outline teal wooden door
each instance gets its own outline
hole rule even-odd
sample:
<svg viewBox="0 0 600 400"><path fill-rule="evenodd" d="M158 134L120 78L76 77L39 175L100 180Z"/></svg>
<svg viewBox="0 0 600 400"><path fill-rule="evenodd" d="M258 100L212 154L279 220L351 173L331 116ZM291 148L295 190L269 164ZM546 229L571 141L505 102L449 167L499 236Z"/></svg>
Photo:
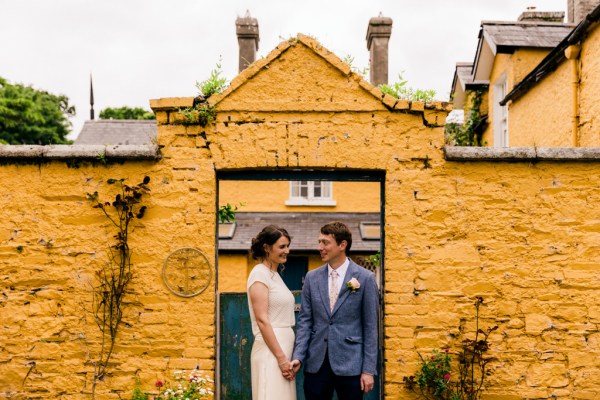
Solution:
<svg viewBox="0 0 600 400"><path fill-rule="evenodd" d="M219 298L220 328L220 338L219 361L220 381L220 400L252 400L251 385L250 358L253 341L252 332L246 293L220 293ZM301 371L296 378L297 400L304 400L303 389L303 375ZM365 396L365 400L371 400L380 399L380 389L379 380L375 379L375 389ZM301 291L293 291L296 301L296 317L298 316L299 306L301 302ZM381 369L381 361L378 368Z"/></svg>

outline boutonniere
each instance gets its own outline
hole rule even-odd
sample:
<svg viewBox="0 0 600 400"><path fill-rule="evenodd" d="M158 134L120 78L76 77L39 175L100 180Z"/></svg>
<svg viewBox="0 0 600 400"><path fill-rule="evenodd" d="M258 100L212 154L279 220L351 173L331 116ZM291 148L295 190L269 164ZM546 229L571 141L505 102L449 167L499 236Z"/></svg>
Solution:
<svg viewBox="0 0 600 400"><path fill-rule="evenodd" d="M360 285L359 281L355 278L353 277L347 284L347 288L353 293L357 291L360 287Z"/></svg>

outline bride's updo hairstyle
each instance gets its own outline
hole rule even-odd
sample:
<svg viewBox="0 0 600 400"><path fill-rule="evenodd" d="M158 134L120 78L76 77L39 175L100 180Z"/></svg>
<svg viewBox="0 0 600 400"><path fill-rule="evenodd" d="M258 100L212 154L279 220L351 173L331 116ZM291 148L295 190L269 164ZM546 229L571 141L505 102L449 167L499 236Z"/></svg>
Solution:
<svg viewBox="0 0 600 400"><path fill-rule="evenodd" d="M277 242L284 235L291 243L291 238L287 231L283 228L279 227L275 225L268 225L262 229L262 230L257 236L253 238L250 250L250 255L254 260L258 260L265 259L267 255L264 248L264 244L271 246Z"/></svg>

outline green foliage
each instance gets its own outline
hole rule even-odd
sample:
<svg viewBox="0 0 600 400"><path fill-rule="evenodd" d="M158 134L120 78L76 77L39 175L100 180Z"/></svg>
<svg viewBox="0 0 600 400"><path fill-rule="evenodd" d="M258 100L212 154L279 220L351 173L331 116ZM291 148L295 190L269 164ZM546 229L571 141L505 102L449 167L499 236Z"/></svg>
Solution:
<svg viewBox="0 0 600 400"><path fill-rule="evenodd" d="M185 376L185 371L175 371L174 376L174 381L171 385L167 380L166 384L161 381L157 381L155 385L159 388L160 392L156 399L165 400L199 400L212 397L214 394L211 388L214 382L209 378L202 374L200 370L196 368L190 372L189 376Z"/></svg>
<svg viewBox="0 0 600 400"><path fill-rule="evenodd" d="M199 100L191 107L179 109L179 113L185 118L184 125L198 124L203 127L204 127L213 122L216 117L216 112L214 107L207 103L207 99L213 94L218 93L222 93L228 86L226 78L221 77L221 66L218 62L215 69L212 70L210 76L207 80L197 83L196 86L199 91L200 96L195 100Z"/></svg>
<svg viewBox="0 0 600 400"><path fill-rule="evenodd" d="M368 67L361 69L355 66L354 65L354 57L348 54L349 55L346 55L342 61L346 63L350 67L351 71L361 76L366 79L369 71Z"/></svg>
<svg viewBox="0 0 600 400"><path fill-rule="evenodd" d="M482 146L481 138L478 136L476 131L481 121L480 109L483 97L484 91L485 90L479 89L474 94L472 103L463 125L455 124L456 123L447 124L445 130L447 139L449 144L457 146Z"/></svg>
<svg viewBox="0 0 600 400"><path fill-rule="evenodd" d="M146 110L140 107L130 108L132 107L122 106L124 107L112 108L109 107L102 110L98 116L102 119L127 120L155 120L155 114L151 111Z"/></svg>
<svg viewBox="0 0 600 400"><path fill-rule="evenodd" d="M143 218L147 207L140 205L143 194L150 192L148 185L150 179L147 175L140 184L131 186L124 183L125 179L107 179L107 185L117 184L119 188L113 202L103 202L99 200L98 192L88 193L87 198L94 203L93 208L100 209L117 231L115 236L116 242L110 249L110 257L107 263L100 270L96 271L96 284L93 288L93 305L92 312L96 323L100 331L101 345L97 361L93 361L94 371L92 386L92 399L94 398L96 385L98 381L104 380L114 348L117 335L122 323L123 312L126 306L125 297L132 278L131 265L131 251L128 240L131 227L134 220Z"/></svg>
<svg viewBox="0 0 600 400"><path fill-rule="evenodd" d="M380 265L381 259L381 251L378 251L376 254L369 256L369 260L376 265Z"/></svg>
<svg viewBox="0 0 600 400"><path fill-rule="evenodd" d="M135 385L132 393L131 400L150 400L149 395L149 394L142 391L140 381L138 377L136 377L135 380Z"/></svg>
<svg viewBox="0 0 600 400"><path fill-rule="evenodd" d="M426 358L419 354L421 360L420 367L415 376L403 377L405 388L419 394L422 398L434 400L479 400L484 382L487 373L486 368L488 363L494 359L484 356L490 346L488 339L489 335L499 327L493 326L484 331L479 328L479 309L484 300L478 296L475 303L476 313L476 331L474 339L464 339L461 344L461 348L458 354L458 373L455 378L452 373L452 361L447 348L443 353L433 349L432 355Z"/></svg>
<svg viewBox="0 0 600 400"><path fill-rule="evenodd" d="M214 121L216 117L216 113L215 108L211 106L208 103L204 102L196 105L196 106L179 109L179 113L185 118L185 125L197 124L196 123L203 127L205 127Z"/></svg>
<svg viewBox="0 0 600 400"><path fill-rule="evenodd" d="M238 206L228 203L220 207L217 213L217 219L219 223L228 223L235 222L235 216L238 209ZM245 203L239 202L239 207L245 206Z"/></svg>
<svg viewBox="0 0 600 400"><path fill-rule="evenodd" d="M434 100L436 94L435 90L430 90L414 89L407 86L408 81L401 76L403 72L399 74L398 81L390 85L384 84L379 86L379 89L384 93L392 96L398 99L413 101L417 101L430 102Z"/></svg>
<svg viewBox="0 0 600 400"><path fill-rule="evenodd" d="M222 72L220 63L217 63L215 69L212 70L210 76L207 80L197 83L196 82L196 86L202 96L206 98L210 97L212 94L219 93L223 92L227 87L227 79L221 76Z"/></svg>
<svg viewBox="0 0 600 400"><path fill-rule="evenodd" d="M75 115L75 107L70 105L67 97L63 95L56 95L20 84L11 84L0 76L0 142L6 144L34 144L38 145L57 144L67 144L72 142L65 138L70 132L71 123L67 118Z"/></svg>

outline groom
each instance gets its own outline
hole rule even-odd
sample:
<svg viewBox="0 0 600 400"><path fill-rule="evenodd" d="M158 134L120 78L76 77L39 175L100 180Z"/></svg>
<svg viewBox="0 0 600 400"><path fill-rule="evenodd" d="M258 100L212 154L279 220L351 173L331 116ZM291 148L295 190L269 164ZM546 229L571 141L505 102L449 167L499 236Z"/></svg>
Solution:
<svg viewBox="0 0 600 400"><path fill-rule="evenodd" d="M352 235L347 226L340 222L333 222L322 226L319 237L319 251L322 259L326 264L315 270L308 272L305 278L302 294L301 310L297 322L295 344L291 363L295 373L303 364L304 368L304 391L306 400L332 399L334 390L340 400L362 399L364 394L373 389L376 370L378 347L378 290L373 273L359 266L347 257L352 243Z"/></svg>

